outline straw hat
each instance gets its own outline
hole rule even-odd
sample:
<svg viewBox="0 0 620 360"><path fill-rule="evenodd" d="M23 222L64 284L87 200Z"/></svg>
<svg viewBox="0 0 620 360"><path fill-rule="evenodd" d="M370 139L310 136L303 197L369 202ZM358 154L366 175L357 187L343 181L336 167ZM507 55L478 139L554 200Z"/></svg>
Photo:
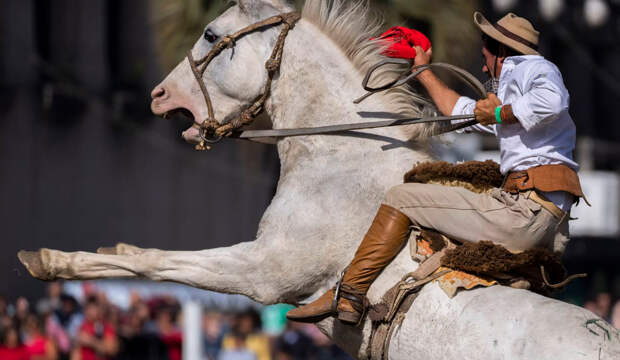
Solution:
<svg viewBox="0 0 620 360"><path fill-rule="evenodd" d="M538 46L539 32L535 30L531 23L527 20L512 13L509 13L493 25L479 12L474 12L474 21L483 33L503 44L525 55L540 55L538 51Z"/></svg>

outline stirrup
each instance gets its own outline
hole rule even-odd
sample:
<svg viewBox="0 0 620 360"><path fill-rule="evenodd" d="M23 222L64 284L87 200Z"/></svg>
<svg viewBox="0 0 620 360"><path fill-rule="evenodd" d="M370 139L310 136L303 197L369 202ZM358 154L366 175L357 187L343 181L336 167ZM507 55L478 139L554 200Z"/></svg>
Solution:
<svg viewBox="0 0 620 360"><path fill-rule="evenodd" d="M337 315L338 319L346 323L350 323L359 326L369 307L369 302L366 296L350 286L342 282L345 273L347 269L345 269L341 274L334 291L334 298L332 302L332 309ZM338 311L338 303L341 297L350 301L355 313L344 312Z"/></svg>

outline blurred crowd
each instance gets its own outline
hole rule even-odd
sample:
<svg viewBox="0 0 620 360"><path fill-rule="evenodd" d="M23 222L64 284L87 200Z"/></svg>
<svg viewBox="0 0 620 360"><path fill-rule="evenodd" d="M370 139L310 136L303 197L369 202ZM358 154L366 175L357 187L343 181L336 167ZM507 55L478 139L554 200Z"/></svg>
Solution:
<svg viewBox="0 0 620 360"><path fill-rule="evenodd" d="M182 309L177 299L171 296L154 296L146 298L131 292L128 308L122 309L110 302L104 293L93 287L84 287L84 296L80 300L64 292L61 282L53 282L48 284L46 296L33 303L22 297L11 303L0 296L0 360L15 360L181 360L183 339L182 328ZM349 360L349 356L331 342L313 325L285 322L286 306L263 307L260 311L250 306L240 311L217 311L213 309L204 309L202 315L202 347L204 360L295 360L299 359L334 360ZM616 300L608 291L593 292L583 306L609 322L616 328L620 328L620 300Z"/></svg>
<svg viewBox="0 0 620 360"><path fill-rule="evenodd" d="M55 360L59 359L80 360L140 360L181 360L183 344L181 306L177 300L170 296L142 297L136 293L131 294L129 307L123 310L111 303L104 294L93 289L80 301L64 292L61 283L56 282L48 284L46 297L32 303L20 296L13 304L0 296L0 360ZM344 352L334 345L313 325L282 322L282 328L276 331L264 331L260 312L251 307L241 311L227 312L204 309L202 321L203 360L242 360L351 359ZM277 316L284 316L284 308Z"/></svg>

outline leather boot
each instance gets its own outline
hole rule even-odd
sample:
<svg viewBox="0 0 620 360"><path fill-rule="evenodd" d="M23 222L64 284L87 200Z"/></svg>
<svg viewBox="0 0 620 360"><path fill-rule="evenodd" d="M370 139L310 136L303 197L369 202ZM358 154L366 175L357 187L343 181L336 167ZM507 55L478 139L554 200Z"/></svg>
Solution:
<svg viewBox="0 0 620 360"><path fill-rule="evenodd" d="M364 312L367 301L365 296L371 284L399 252L408 239L409 227L411 223L410 219L400 211L388 205L382 204L362 242L358 248L353 259L342 278L339 296L337 300L337 308L334 308L334 288L328 291L312 303L302 306L287 313L287 319L302 322L317 322L329 316L337 316L343 322L355 324L359 323Z"/></svg>

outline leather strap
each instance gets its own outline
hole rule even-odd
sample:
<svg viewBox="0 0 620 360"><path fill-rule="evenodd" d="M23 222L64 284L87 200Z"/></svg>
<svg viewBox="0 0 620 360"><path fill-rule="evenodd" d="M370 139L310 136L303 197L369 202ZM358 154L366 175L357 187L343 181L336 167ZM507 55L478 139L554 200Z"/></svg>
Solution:
<svg viewBox="0 0 620 360"><path fill-rule="evenodd" d="M539 204L545 209L551 213L556 219L561 220L568 214L562 210L556 205L552 202L545 198L543 195L539 194L535 191L529 191L525 197L532 200Z"/></svg>
<svg viewBox="0 0 620 360"><path fill-rule="evenodd" d="M247 130L240 133L235 136L235 133L229 137L237 137L243 139L268 138L270 137L275 138L296 136L326 134L354 130L369 129L396 126L411 125L424 123L439 122L457 120L471 120L463 123L459 123L449 127L449 131L454 131L461 127L466 127L474 125L478 122L472 119L476 116L472 115L441 116L390 120L376 121L360 123L346 124L316 127L310 128L278 129L264 130Z"/></svg>
<svg viewBox="0 0 620 360"><path fill-rule="evenodd" d="M516 193L534 190L541 192L547 192L564 191L584 200L589 204L582 191L578 175L574 170L565 165L557 164L555 165L544 165L531 168L524 171L516 171L508 173L504 181L503 189L508 192L512 193Z"/></svg>

